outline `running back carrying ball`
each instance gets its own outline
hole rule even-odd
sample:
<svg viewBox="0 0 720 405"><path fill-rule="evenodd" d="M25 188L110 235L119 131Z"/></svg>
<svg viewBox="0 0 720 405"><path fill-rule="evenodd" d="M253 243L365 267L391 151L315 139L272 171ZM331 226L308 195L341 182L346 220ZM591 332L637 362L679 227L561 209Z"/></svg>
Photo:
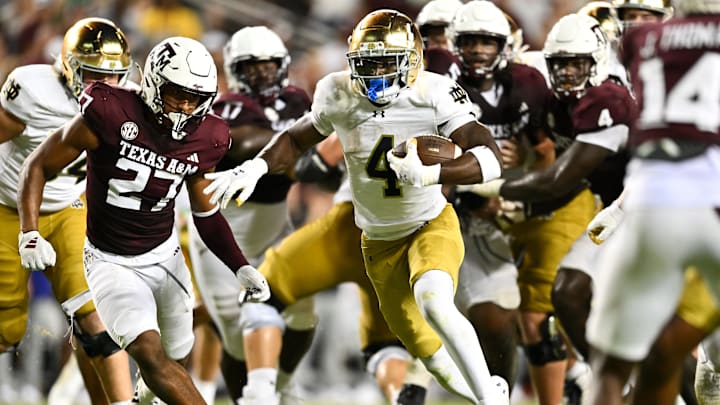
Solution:
<svg viewBox="0 0 720 405"><path fill-rule="evenodd" d="M417 140L417 150L419 158L424 165L432 165L457 158L462 154L462 149L448 138L437 135L420 135L414 138ZM392 153L396 156L403 157L406 155L406 141L395 146Z"/></svg>

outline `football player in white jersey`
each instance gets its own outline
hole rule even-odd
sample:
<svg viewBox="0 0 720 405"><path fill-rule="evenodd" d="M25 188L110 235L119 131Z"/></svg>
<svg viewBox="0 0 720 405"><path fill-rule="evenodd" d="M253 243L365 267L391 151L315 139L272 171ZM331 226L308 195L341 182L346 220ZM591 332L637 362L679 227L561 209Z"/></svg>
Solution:
<svg viewBox="0 0 720 405"><path fill-rule="evenodd" d="M132 59L125 35L113 22L99 18L86 18L75 23L65 34L61 54L54 65L29 65L20 67L11 72L3 86L0 102L0 222L4 225L0 233L0 296L0 352L7 350L18 343L25 332L29 294L26 288L30 270L45 271L58 301L63 302L87 290L82 264L82 255L86 210L83 195L85 188L85 154L81 156L56 177L46 183L38 229L57 247L57 257L52 260L54 266L43 268L28 260L28 252L38 249L38 231L20 234L19 249L15 248L20 228L16 199L21 165L52 130L63 125L80 111L78 96L87 84L95 80L115 84L124 84L131 66ZM122 403L130 400L132 395L127 356L108 336L92 302L88 302L75 311L73 323L75 335L96 369L111 403Z"/></svg>
<svg viewBox="0 0 720 405"><path fill-rule="evenodd" d="M443 386L476 404L508 404L507 384L501 377L491 377L471 324L455 307L453 297L464 248L456 214L443 195L440 184L466 184L494 179L501 175L500 153L488 130L475 120L467 93L451 79L422 70L422 45L420 33L408 17L394 10L377 10L364 17L355 28L349 42L348 60L351 70L332 73L318 82L311 112L274 138L256 157L231 170L205 175L214 182L204 191L225 206L239 190L239 202L246 201L263 175L291 169L301 154L333 132L339 135L349 176L357 225L363 231L361 243L367 273L377 294L382 312L390 327L412 355L420 358ZM430 166L422 165L412 138L422 134L437 134L450 138L466 152L456 159ZM408 140L408 154L402 159L392 154L394 146Z"/></svg>

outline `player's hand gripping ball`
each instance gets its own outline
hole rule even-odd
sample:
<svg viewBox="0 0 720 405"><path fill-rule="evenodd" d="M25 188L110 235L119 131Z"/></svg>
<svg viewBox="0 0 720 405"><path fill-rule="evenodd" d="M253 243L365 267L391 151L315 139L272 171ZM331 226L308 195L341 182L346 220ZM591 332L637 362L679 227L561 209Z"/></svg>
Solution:
<svg viewBox="0 0 720 405"><path fill-rule="evenodd" d="M437 135L421 135L415 137L417 146L417 153L422 163L427 166L432 165L457 158L462 154L462 149L454 143L449 138ZM407 150L407 142L403 142L395 146L392 152L396 157L405 157Z"/></svg>

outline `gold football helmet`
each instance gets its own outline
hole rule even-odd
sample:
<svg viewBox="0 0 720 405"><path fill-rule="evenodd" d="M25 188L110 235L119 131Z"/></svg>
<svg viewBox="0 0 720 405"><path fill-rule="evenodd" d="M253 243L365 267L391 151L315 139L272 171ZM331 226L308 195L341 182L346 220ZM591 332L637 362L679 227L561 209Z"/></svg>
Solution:
<svg viewBox="0 0 720 405"><path fill-rule="evenodd" d="M395 98L400 91L414 83L423 65L423 44L419 30L409 17L395 10L384 9L371 12L356 25L349 39L349 50L346 54L351 72L354 89L374 103L384 104Z"/></svg>
<svg viewBox="0 0 720 405"><path fill-rule="evenodd" d="M672 17L673 11L672 0L612 0L617 9L620 20L624 20L623 15L623 11L627 9L637 9L649 11L662 16L664 20Z"/></svg>
<svg viewBox="0 0 720 405"><path fill-rule="evenodd" d="M509 39L510 43L509 52L508 60L515 61L519 61L519 55L523 52L528 49L528 45L524 44L523 30L511 15L503 11L503 13L510 27L510 32L511 34Z"/></svg>
<svg viewBox="0 0 720 405"><path fill-rule="evenodd" d="M603 1L591 1L577 11L577 14L581 14L589 16L598 21L600 27L605 33L610 43L613 47L617 47L622 34L622 26L618 17L616 8L613 4Z"/></svg>
<svg viewBox="0 0 720 405"><path fill-rule="evenodd" d="M62 74L69 89L77 98L84 88L83 79L83 71L89 71L109 75L118 74L121 85L126 80L132 64L132 59L125 35L112 21L106 19L93 17L80 20L68 29L64 37L60 58Z"/></svg>

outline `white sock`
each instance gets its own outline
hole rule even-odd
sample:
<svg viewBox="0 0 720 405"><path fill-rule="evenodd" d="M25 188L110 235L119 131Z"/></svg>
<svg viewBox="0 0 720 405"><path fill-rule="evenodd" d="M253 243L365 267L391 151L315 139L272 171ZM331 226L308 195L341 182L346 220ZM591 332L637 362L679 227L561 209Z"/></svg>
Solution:
<svg viewBox="0 0 720 405"><path fill-rule="evenodd" d="M276 384L278 373L276 368L260 368L259 369L255 369L248 372L248 381L243 390L243 396L264 397L274 396L276 389Z"/></svg>
<svg viewBox="0 0 720 405"><path fill-rule="evenodd" d="M430 270L422 275L415 283L413 287L414 296L420 310L426 320L438 334L444 345L438 352L445 350L448 356L445 371L451 374L438 374L438 369L432 369L430 363L424 363L435 376L448 377L448 387L472 401L490 400L495 394L496 389L492 381L485 358L474 329L469 320L460 313L454 303L454 289L452 277L446 272L439 270ZM467 389L471 390L471 395L461 394ZM430 357L435 358L437 353ZM440 367L439 363L433 366Z"/></svg>
<svg viewBox="0 0 720 405"><path fill-rule="evenodd" d="M51 388L47 401L48 405L70 405L81 390L84 390L84 383L74 354L72 354L62 369L60 374Z"/></svg>
<svg viewBox="0 0 720 405"><path fill-rule="evenodd" d="M428 388L429 384L433 377L431 373L427 369L424 364L420 359L416 358L411 361L404 379L404 384L410 384L420 386L424 388Z"/></svg>
<svg viewBox="0 0 720 405"><path fill-rule="evenodd" d="M119 402L113 402L109 404L111 405L130 405L131 403L131 401L117 401Z"/></svg>
<svg viewBox="0 0 720 405"><path fill-rule="evenodd" d="M566 380L574 380L590 371L589 365L581 360L576 360L572 367L567 370L565 375Z"/></svg>
<svg viewBox="0 0 720 405"><path fill-rule="evenodd" d="M457 366L447 352L443 345L439 350L429 358L424 359L427 370L431 372L442 386L449 391L463 397L473 403L476 403L476 398Z"/></svg>
<svg viewBox="0 0 720 405"><path fill-rule="evenodd" d="M210 405L214 404L216 393L217 385L215 381L205 381L193 378L193 382L201 395L207 404Z"/></svg>

